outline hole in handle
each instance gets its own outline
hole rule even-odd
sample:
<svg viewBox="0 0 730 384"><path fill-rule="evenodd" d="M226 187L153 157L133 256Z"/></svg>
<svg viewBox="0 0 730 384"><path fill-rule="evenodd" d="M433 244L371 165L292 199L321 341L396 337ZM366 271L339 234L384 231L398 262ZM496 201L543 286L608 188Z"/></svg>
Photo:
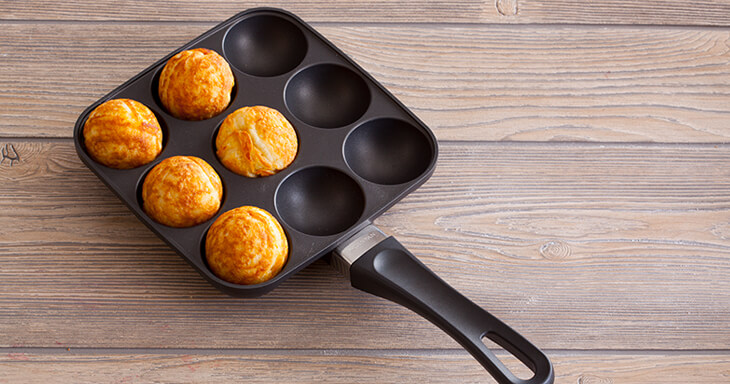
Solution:
<svg viewBox="0 0 730 384"><path fill-rule="evenodd" d="M535 375L534 368L531 368L532 364L529 360L519 354L514 352L514 348L508 343L497 335L493 333L486 333L481 339L484 345L493 352L499 349L503 349L512 354L515 358L509 357L508 362L501 358L497 357L508 370L515 376L521 380L531 380Z"/></svg>

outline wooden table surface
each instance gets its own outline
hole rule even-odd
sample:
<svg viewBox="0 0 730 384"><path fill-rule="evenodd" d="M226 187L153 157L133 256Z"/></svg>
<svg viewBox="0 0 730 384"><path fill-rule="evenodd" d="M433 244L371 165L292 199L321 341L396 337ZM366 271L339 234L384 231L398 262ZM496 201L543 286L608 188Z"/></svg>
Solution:
<svg viewBox="0 0 730 384"><path fill-rule="evenodd" d="M322 1L260 2L222 1L5 1L0 2L0 327L0 383L128 383L159 382L348 383L385 382L444 383L493 382L476 361L436 327L402 307L355 290L324 261L317 261L269 294L255 299L235 299L218 292L152 233L80 162L73 149L72 126L85 107L179 46L241 10L260 5L283 7L301 16L365 68L432 128L440 142L440 159L433 178L377 220L378 225L397 238L446 281L543 348L554 363L558 383L730 383L730 3L726 0L583 1L579 0ZM500 353L512 368L516 360Z"/></svg>

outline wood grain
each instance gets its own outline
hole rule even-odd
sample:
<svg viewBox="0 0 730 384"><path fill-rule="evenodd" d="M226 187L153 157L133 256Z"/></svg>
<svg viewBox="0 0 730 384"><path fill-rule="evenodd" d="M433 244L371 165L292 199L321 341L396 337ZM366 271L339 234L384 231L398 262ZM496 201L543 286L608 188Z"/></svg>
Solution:
<svg viewBox="0 0 730 384"><path fill-rule="evenodd" d="M611 29L527 26L516 28L477 26L319 26L320 30L380 81L430 126L441 140L569 141L636 142L730 142L730 94L730 32L720 29L661 29L644 27ZM105 23L4 24L0 36L0 56L5 64L0 74L0 137L70 137L75 120L88 105L174 49L208 29L212 24L155 24Z"/></svg>
<svg viewBox="0 0 730 384"><path fill-rule="evenodd" d="M239 11L261 5L287 8L311 23L385 85L435 131L441 143L439 166L430 181L375 222L392 234L446 281L543 348L555 365L558 384L667 383L726 383L730 378L730 102L730 3L726 0L582 1L578 0L312 1L189 1L0 1L0 330L0 383L303 382L493 383L484 370L455 342L409 310L353 289L321 259L264 297L244 300L227 297L215 290L146 228L79 162L70 139L76 118L91 103L176 48ZM526 376L515 359L497 352L509 367Z"/></svg>
<svg viewBox="0 0 730 384"><path fill-rule="evenodd" d="M377 224L395 236L447 281L544 348L613 349L726 349L730 342L726 324L730 314L730 195L729 148L724 145L619 145L563 143L442 143L438 168L430 181L378 219ZM217 292L151 233L78 161L71 140L0 141L0 147L12 143L22 160L14 165L0 164L2 226L0 230L0 330L0 346L51 347L60 345L73 347L300 348L458 348L457 344L431 325L405 309L352 289L323 262L319 261L262 298L247 300L231 299Z"/></svg>
<svg viewBox="0 0 730 384"><path fill-rule="evenodd" d="M259 350L235 352L219 351L193 354L181 353L78 352L73 350L67 352L51 354L47 353L10 352L0 355L0 370L4 373L0 383L22 382L26 384L55 382L92 383L209 383L232 382L263 383L396 383L494 383L471 357L459 351L323 351L316 350L276 351ZM551 355L556 370L556 383L601 384L621 383L625 384L664 383L668 384L703 383L726 383L730 369L730 356L725 354L688 355L587 353L581 354L557 353ZM519 369L516 359L498 353L510 369Z"/></svg>
<svg viewBox="0 0 730 384"><path fill-rule="evenodd" d="M414 22L465 23L501 23L632 24L727 26L730 4L723 0L699 0L695 1L669 0L626 1L599 0L588 2L577 0L429 0L407 1L385 0L373 1L353 0L332 2L324 1L204 1L157 1L153 2L138 0L127 1L122 4L109 0L58 2L46 0L6 1L0 3L0 14L4 20L84 20L211 21L219 22L245 9L260 6L268 6L284 8L311 22L387 22L410 23Z"/></svg>

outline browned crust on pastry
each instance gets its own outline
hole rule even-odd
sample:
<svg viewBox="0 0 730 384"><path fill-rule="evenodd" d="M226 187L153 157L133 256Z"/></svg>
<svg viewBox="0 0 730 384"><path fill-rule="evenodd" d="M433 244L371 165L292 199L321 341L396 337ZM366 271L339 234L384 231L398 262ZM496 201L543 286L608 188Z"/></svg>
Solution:
<svg viewBox="0 0 730 384"><path fill-rule="evenodd" d="M216 138L217 155L221 161L227 168L236 173L248 177L267 176L272 175L290 165L296 156L298 147L298 141L296 133L289 121L277 110L263 106L253 106L240 108L227 116L220 128Z"/></svg>
<svg viewBox="0 0 730 384"><path fill-rule="evenodd" d="M234 84L234 78L230 66L223 57L214 51L202 48L197 48L180 52L168 60L160 75L158 89L160 100L168 112L178 118L186 120L201 120L210 118L225 110L231 100L231 94Z"/></svg>
<svg viewBox="0 0 730 384"><path fill-rule="evenodd" d="M153 112L143 104L130 99L112 99L101 104L90 113L84 125L83 132L84 144L89 155L96 161L108 167L119 169L130 169L146 164L154 160L162 150L162 143L163 137L160 125Z"/></svg>
<svg viewBox="0 0 730 384"><path fill-rule="evenodd" d="M221 179L212 167L202 159L191 156L175 156L164 160L154 167L145 178L142 191L143 208L150 217L159 223L173 227L188 227L199 224L213 217L219 211L223 192Z"/></svg>
<svg viewBox="0 0 730 384"><path fill-rule="evenodd" d="M253 206L243 206L224 213L212 225L206 237L206 258L209 266L214 273L222 279L235 284L256 284L264 282L277 275L283 267L288 257L288 241L280 224L271 214L264 210Z"/></svg>

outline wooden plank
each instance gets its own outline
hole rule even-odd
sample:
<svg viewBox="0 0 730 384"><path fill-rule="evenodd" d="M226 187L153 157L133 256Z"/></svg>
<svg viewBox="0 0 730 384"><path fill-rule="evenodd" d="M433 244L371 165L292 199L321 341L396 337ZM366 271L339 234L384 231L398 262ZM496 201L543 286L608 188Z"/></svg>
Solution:
<svg viewBox="0 0 730 384"><path fill-rule="evenodd" d="M560 143L442 143L438 169L430 181L378 219L377 224L396 237L453 286L519 330L543 348L616 349L725 349L730 343L726 320L730 317L730 180L727 168L730 152L725 145L608 145ZM217 292L148 231L76 158L71 140L1 141L0 148L10 147L21 159L11 166L6 159L0 166L0 222L0 325L0 346L272 348L458 348L456 343L408 310L352 289L323 262L317 262L264 297L247 300L228 298Z"/></svg>
<svg viewBox="0 0 730 384"><path fill-rule="evenodd" d="M549 28L530 26L516 28L459 26L320 26L320 30L361 64L436 131L439 140L577 141L632 142L730 142L730 102L730 68L729 31L718 29L670 29L642 28L601 29L578 27ZM155 24L20 24L4 24L0 36L0 52L4 64L0 76L0 137L71 137L74 121L88 105L180 45L208 29L212 25Z"/></svg>
<svg viewBox="0 0 730 384"><path fill-rule="evenodd" d="M467 353L451 351L277 351L257 350L235 353L220 351L197 355L194 350L183 353L76 352L72 350L64 353L37 353L11 352L0 355L0 369L4 373L0 383L44 384L49 382L98 383L209 383L232 382L263 383L341 383L345 382L370 383L495 383ZM581 354L561 353L551 356L555 367L557 383L601 384L616 383L635 384L654 383L722 383L727 381L727 373L730 368L730 356L723 354L686 355L682 354L619 354L586 352ZM499 354L510 369L520 369L516 359Z"/></svg>
<svg viewBox="0 0 730 384"><path fill-rule="evenodd" d="M356 0L331 2L325 1L257 1L237 2L217 0L213 1L161 1L151 2L139 0L127 1L123 4L110 0L55 2L47 0L28 1L5 1L0 4L0 14L3 20L118 20L179 21L221 21L243 10L259 6L270 6L288 9L308 21L321 22L399 22L498 23L502 24L523 23L612 24L637 24L727 26L730 6L725 0L703 0L690 2L678 0L621 1L599 0L588 2L577 0L496 0L488 1L466 0L423 0L406 2L391 0L368 1Z"/></svg>

